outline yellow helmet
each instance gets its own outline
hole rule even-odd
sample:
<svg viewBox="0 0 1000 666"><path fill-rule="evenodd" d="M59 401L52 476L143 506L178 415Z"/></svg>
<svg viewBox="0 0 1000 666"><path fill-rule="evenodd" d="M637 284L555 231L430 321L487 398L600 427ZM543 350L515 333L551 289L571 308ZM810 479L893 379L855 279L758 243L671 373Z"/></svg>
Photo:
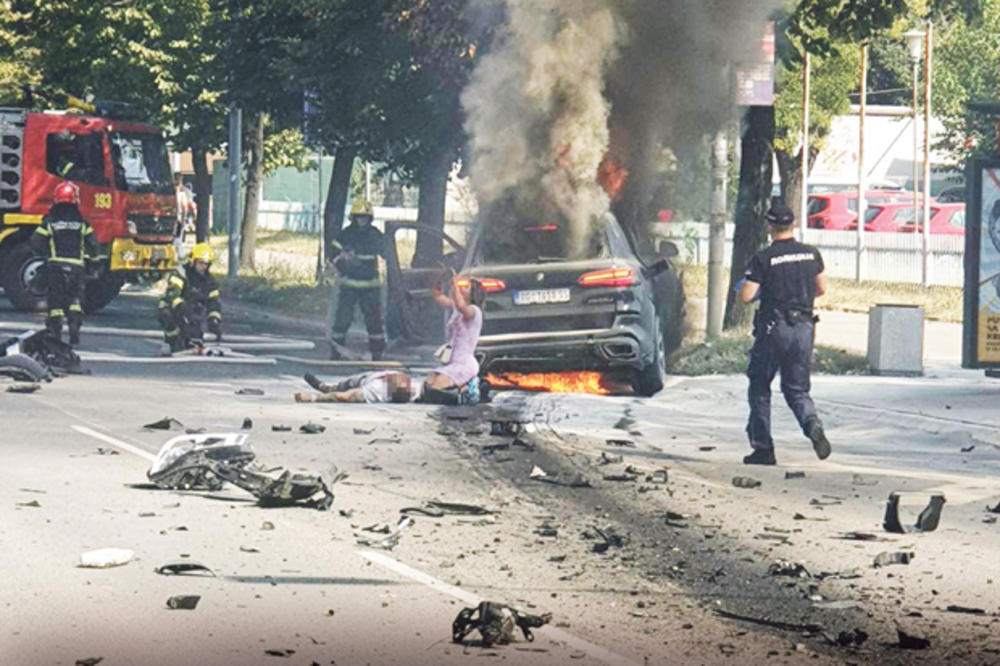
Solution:
<svg viewBox="0 0 1000 666"><path fill-rule="evenodd" d="M359 197L354 200L350 212L350 216L361 215L373 216L373 207L370 201L363 197Z"/></svg>
<svg viewBox="0 0 1000 666"><path fill-rule="evenodd" d="M213 262L215 258L215 250L208 242L202 242L196 244L192 249L190 256L191 262L200 260L209 263Z"/></svg>

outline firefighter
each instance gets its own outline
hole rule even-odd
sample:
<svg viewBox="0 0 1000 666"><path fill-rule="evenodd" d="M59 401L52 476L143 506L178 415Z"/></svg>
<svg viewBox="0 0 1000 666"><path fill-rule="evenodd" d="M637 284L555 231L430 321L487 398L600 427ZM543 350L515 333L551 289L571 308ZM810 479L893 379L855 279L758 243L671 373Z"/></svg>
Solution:
<svg viewBox="0 0 1000 666"><path fill-rule="evenodd" d="M340 348L345 345L347 332L350 327L356 304L360 307L365 318L372 360L380 360L385 350L386 340L381 307L381 280L379 275L377 258L384 255L384 235L372 226L373 214L372 204L366 199L360 197L354 201L350 213L350 224L339 233L332 243L331 258L340 275L338 301L331 336L331 359L341 359Z"/></svg>
<svg viewBox="0 0 1000 666"><path fill-rule="evenodd" d="M85 284L87 261L97 257L97 244L93 229L83 217L79 209L80 198L78 185L66 180L56 188L52 207L32 236L30 242L32 248L37 255L46 257L45 274L48 309L46 320L46 328L49 335L57 340L61 340L63 317L68 320L70 345L78 345L83 316L82 301Z"/></svg>
<svg viewBox="0 0 1000 666"><path fill-rule="evenodd" d="M170 353L203 346L202 322L206 321L208 332L214 334L217 342L222 340L220 292L217 282L210 273L210 267L216 253L209 243L201 242L193 247L188 261L168 277L167 290L157 305L157 318L163 330Z"/></svg>

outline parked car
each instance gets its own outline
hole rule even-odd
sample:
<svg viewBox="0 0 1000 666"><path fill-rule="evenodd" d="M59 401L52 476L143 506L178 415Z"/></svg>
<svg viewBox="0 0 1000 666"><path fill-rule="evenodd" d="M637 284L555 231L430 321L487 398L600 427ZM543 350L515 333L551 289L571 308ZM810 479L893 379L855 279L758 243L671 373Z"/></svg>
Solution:
<svg viewBox="0 0 1000 666"><path fill-rule="evenodd" d="M642 259L634 241L609 213L592 228L582 252L570 257L568 229L562 224L540 220L505 227L480 224L469 246L462 275L479 279L486 290L484 326L477 351L483 372L596 370L625 376L640 395L652 395L662 389L667 355L680 344L685 304L679 276L671 270L668 260L677 254L677 248L668 242L661 243L658 253Z"/></svg>
<svg viewBox="0 0 1000 666"><path fill-rule="evenodd" d="M857 228L858 199L856 191L842 191L811 194L808 199L807 214L807 223L810 228L829 230L845 230ZM871 190L866 193L866 204L868 205L899 201L904 201L908 193L901 190Z"/></svg>
<svg viewBox="0 0 1000 666"><path fill-rule="evenodd" d="M923 209L917 209L916 217L919 223L914 223L914 210L912 202L906 203L889 203L870 207L866 214L865 230L883 232L922 232ZM965 203L945 203L933 202L930 209L931 215L931 234L965 235Z"/></svg>

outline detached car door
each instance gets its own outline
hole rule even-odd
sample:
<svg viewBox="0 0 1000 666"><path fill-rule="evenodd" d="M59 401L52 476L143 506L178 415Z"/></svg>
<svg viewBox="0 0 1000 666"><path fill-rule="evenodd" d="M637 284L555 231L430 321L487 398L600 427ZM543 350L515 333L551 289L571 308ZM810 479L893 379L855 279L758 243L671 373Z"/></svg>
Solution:
<svg viewBox="0 0 1000 666"><path fill-rule="evenodd" d="M401 338L411 344L439 344L444 341L446 312L431 300L431 288L440 278L445 267L450 267L457 273L464 265L466 248L440 229L415 223L386 221L385 226L387 281L387 311L386 320L387 334L392 338ZM422 258L416 256L418 234L422 236L426 245L432 250Z"/></svg>

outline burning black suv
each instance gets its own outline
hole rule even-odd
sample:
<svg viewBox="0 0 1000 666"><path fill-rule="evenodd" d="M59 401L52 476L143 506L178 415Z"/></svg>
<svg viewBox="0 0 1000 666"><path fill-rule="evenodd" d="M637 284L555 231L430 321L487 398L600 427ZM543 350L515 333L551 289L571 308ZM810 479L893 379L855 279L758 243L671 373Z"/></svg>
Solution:
<svg viewBox="0 0 1000 666"><path fill-rule="evenodd" d="M530 223L511 229L482 224L474 232L465 254L461 275L478 279L486 292L483 329L477 350L483 373L595 370L616 375L630 382L638 394L650 396L662 389L666 356L680 344L685 300L679 277L667 261L678 253L673 243L661 243L659 249L643 259L637 245L610 213L593 225L588 237L580 242L586 247L571 254L567 228L555 223Z"/></svg>

